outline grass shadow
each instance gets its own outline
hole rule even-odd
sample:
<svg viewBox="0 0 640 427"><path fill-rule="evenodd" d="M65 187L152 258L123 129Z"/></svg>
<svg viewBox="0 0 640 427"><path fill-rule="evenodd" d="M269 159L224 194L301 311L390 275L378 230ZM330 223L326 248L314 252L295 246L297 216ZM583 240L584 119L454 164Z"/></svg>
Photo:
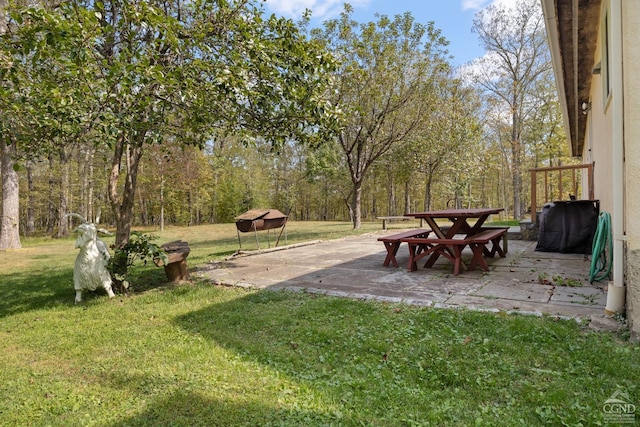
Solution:
<svg viewBox="0 0 640 427"><path fill-rule="evenodd" d="M149 402L145 411L134 416L126 417L110 425L114 427L163 426L205 426L210 427L247 426L283 426L322 425L322 421L327 419L323 415L297 408L287 408L279 405L276 399L271 403L254 401L245 399L229 400L208 396L203 393L186 389L178 389L170 395L156 401ZM352 425L348 420L345 424ZM147 386L153 386L146 381Z"/></svg>
<svg viewBox="0 0 640 427"><path fill-rule="evenodd" d="M63 306L75 305L75 292L73 282L73 263L64 266L23 269L9 274L0 274L0 293L3 297L0 301L0 318L29 311L47 309ZM167 279L162 268L146 266L134 268L131 278L132 287L127 293L142 293L146 291L168 285ZM100 299L107 298L107 293L101 287L94 291L87 291L83 293L83 305Z"/></svg>
<svg viewBox="0 0 640 427"><path fill-rule="evenodd" d="M174 320L181 328L210 340L248 359L275 370L293 381L313 389L319 398L341 407L354 425L447 425L471 423L484 412L485 420L512 422L518 418L531 425L541 422L539 416L531 411L531 407L550 405L556 407L565 420L581 420L584 414L567 406L578 400L582 405L597 407L602 392L589 390L589 381L566 388L568 378L596 376L604 378L608 369L603 362L577 368L566 355L575 344L579 326L570 322L553 323L546 319L530 320L518 316L506 317L462 310L408 309L399 305L359 302L346 299L295 295L288 291L254 291L244 297L189 313ZM588 416L592 421L602 415L594 409ZM496 402L503 402L506 406L494 408Z"/></svg>
<svg viewBox="0 0 640 427"><path fill-rule="evenodd" d="M0 300L0 318L27 311L51 308L61 306L73 305L75 294L73 286L73 266L69 268L62 268L32 269L0 275L0 293L4 296Z"/></svg>

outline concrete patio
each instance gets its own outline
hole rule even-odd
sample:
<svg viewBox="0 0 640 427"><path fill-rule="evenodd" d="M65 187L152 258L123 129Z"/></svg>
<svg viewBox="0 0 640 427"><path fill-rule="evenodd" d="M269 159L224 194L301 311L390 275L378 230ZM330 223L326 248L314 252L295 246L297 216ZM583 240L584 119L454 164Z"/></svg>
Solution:
<svg viewBox="0 0 640 427"><path fill-rule="evenodd" d="M264 289L285 289L350 298L369 299L426 306L448 308L466 307L472 309L523 313L590 320L603 318L606 299L606 282L589 284L590 259L580 254L543 253L534 251L537 242L509 239L507 257L488 259L490 272L480 270L466 271L457 276L451 275L452 267L446 259L439 259L432 269L424 268L421 263L417 272L407 272L408 251L406 245L401 246L397 257L400 268L382 266L387 251L377 237L399 231L393 230L334 240L287 246L245 254L239 254L224 261L211 263L193 273L216 284ZM470 258L472 253L466 248L465 253Z"/></svg>

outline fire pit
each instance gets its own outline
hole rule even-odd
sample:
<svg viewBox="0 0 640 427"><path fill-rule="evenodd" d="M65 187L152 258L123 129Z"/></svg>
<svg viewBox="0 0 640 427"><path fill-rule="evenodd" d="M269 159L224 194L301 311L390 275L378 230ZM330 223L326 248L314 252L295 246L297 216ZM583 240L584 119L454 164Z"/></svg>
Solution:
<svg viewBox="0 0 640 427"><path fill-rule="evenodd" d="M267 230L280 228L283 227L276 242L276 247L277 247L288 218L288 216L275 209L252 209L235 218L238 235L239 244L241 249L240 232L244 233L253 231L256 237L256 242L259 248L258 236L257 231ZM269 232L267 234L269 237Z"/></svg>

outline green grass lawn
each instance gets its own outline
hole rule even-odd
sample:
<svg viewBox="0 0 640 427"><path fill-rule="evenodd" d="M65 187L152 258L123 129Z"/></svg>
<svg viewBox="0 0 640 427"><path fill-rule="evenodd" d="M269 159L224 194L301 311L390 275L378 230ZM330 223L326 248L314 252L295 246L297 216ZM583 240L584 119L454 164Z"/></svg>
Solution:
<svg viewBox="0 0 640 427"><path fill-rule="evenodd" d="M131 293L109 300L104 291L86 294L82 304L74 305L73 262L77 253L71 240L31 240L24 242L24 249L0 254L0 407L0 426L390 426L455 425L503 426L564 425L574 426L611 425L602 405L619 389L640 408L640 347L615 334L591 332L575 321L465 311L433 309L284 292L255 291L215 286L200 282L173 286L166 283L162 269L150 266L136 270ZM231 254L239 248L234 224L156 230L160 243L180 238L189 242L192 249L189 259L190 268ZM353 233L347 223L290 223L287 227L287 243L336 237ZM380 230L380 224L370 223L362 231ZM249 249L252 239L245 234L242 247Z"/></svg>

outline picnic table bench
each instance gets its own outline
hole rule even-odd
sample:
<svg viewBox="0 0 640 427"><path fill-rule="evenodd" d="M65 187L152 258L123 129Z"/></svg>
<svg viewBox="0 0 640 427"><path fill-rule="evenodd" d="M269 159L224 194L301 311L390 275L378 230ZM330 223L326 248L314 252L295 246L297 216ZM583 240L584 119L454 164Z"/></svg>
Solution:
<svg viewBox="0 0 640 427"><path fill-rule="evenodd" d="M485 271L489 270L484 257L494 257L496 253L501 257L506 257L506 237L508 228L503 227L485 228L470 236L445 238L436 238L421 237L405 238L401 240L409 245L409 256L408 271L417 271L417 261L426 256L430 256L424 267L432 267L440 254L449 259L453 264L453 274L457 275L466 267L462 259L462 251L468 245L474 254L467 269L472 270L478 265ZM501 241L505 242L501 247Z"/></svg>
<svg viewBox="0 0 640 427"><path fill-rule="evenodd" d="M387 255L383 264L386 268L391 261L394 267L399 267L396 259L396 255L401 243L407 239L418 238L426 238L432 230L428 229L414 229L378 238L378 240L383 242L387 251Z"/></svg>

